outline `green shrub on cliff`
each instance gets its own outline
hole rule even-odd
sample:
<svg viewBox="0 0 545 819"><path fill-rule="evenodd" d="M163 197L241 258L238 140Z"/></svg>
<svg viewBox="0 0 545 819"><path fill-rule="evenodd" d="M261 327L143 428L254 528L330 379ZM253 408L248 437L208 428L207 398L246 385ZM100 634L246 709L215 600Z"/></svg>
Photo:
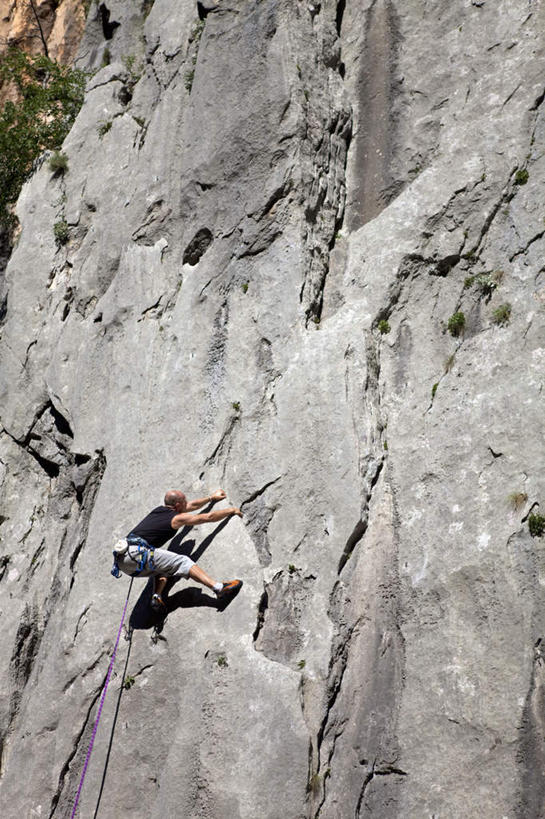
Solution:
<svg viewBox="0 0 545 819"><path fill-rule="evenodd" d="M448 330L452 336L457 337L461 335L464 329L465 325L465 316L463 312L455 312L449 319L447 325Z"/></svg>
<svg viewBox="0 0 545 819"><path fill-rule="evenodd" d="M15 89L16 101L7 100L0 115L0 224L9 229L13 228L15 220L11 210L19 195L22 185L31 174L35 160L47 149L58 150L69 131L82 104L86 79L86 73L63 66L44 56L30 56L17 49L13 49L0 59L0 85Z"/></svg>

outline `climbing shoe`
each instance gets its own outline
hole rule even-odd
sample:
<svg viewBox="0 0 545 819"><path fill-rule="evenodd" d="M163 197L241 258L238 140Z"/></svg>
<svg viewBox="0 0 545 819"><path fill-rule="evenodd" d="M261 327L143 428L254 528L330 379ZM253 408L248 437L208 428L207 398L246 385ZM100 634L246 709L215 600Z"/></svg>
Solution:
<svg viewBox="0 0 545 819"><path fill-rule="evenodd" d="M160 612L162 613L166 611L166 606L159 594L152 594L151 603L151 608L156 612Z"/></svg>
<svg viewBox="0 0 545 819"><path fill-rule="evenodd" d="M235 580L224 582L221 590L216 593L218 598L222 599L231 595L235 593L242 587L243 583L240 579L235 579Z"/></svg>

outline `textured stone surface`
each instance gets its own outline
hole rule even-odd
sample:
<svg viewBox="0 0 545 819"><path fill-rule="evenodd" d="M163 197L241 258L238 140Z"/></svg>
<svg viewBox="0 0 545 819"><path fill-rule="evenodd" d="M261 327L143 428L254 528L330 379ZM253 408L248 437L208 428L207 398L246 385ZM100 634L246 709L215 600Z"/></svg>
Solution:
<svg viewBox="0 0 545 819"><path fill-rule="evenodd" d="M0 672L1 797L17 816L65 816L73 802L127 587L109 577L110 544L175 485L196 496L222 485L244 516L214 530L188 532L201 564L215 577L243 577L244 589L223 613L184 583L169 592L173 608L156 643L152 642L144 582L137 583L129 606L134 633L127 672L135 681L123 694L100 816L109 817L394 817L542 817L544 540L530 537L526 518L545 504L542 390L544 377L543 2L453 2L449 4L226 0L200 27L194 4L162 0L144 4L111 1L105 13L91 7L77 63L95 68L82 110L65 144L69 173L54 178L44 162L22 192L17 209L23 230L7 269L0 355L1 608L4 654ZM82 796L81 816L93 815L128 643L123 642ZM69 243L57 248L52 226L64 218L70 227ZM447 319L458 310L467 317L463 335L452 337ZM510 322L496 325L493 311L510 303ZM488 295L470 277L496 275Z"/></svg>

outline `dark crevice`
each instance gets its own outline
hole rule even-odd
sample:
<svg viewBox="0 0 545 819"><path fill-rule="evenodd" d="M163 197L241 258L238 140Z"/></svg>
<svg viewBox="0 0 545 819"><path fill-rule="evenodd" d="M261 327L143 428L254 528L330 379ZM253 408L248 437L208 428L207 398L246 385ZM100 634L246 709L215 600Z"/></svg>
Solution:
<svg viewBox="0 0 545 819"><path fill-rule="evenodd" d="M61 434L66 435L71 438L75 437L74 436L72 430L68 421L52 403L50 403L49 408L54 420L56 428Z"/></svg>
<svg viewBox="0 0 545 819"><path fill-rule="evenodd" d="M363 782L355 813L356 818L360 816L360 811L365 794L368 787L372 781L377 776L386 776L390 775L407 776L407 772L403 771L402 769L396 768L391 765L383 765L379 768L376 767L376 759L372 765L370 770L366 776Z"/></svg>
<svg viewBox="0 0 545 819"><path fill-rule="evenodd" d="M532 111L536 111L542 104L545 98L545 89L536 99L534 103L530 108L529 110Z"/></svg>
<svg viewBox="0 0 545 819"><path fill-rule="evenodd" d="M241 509L247 504L251 503L255 500L266 491L266 489L278 482L282 476L280 476L264 485L261 489L257 490L253 493L241 503L240 507Z"/></svg>
<svg viewBox="0 0 545 819"><path fill-rule="evenodd" d="M28 444L25 448L27 452L31 455L50 478L54 478L58 477L60 470L60 466L42 456L31 447Z"/></svg>
<svg viewBox="0 0 545 819"><path fill-rule="evenodd" d="M183 264L188 264L192 266L195 266L213 241L213 237L212 233L208 228L204 227L204 228L199 229L193 238L186 247L183 256Z"/></svg>
<svg viewBox="0 0 545 819"><path fill-rule="evenodd" d="M24 691L30 677L41 643L44 631L38 624L39 617L37 608L26 604L18 627L10 661L9 674L12 691L9 706L8 723L3 739L7 737L17 716Z"/></svg>
<svg viewBox="0 0 545 819"><path fill-rule="evenodd" d="M372 326L377 327L380 321L388 319L400 299L405 281L408 279L412 280L418 276L428 264L425 258L418 254L407 254L401 261L397 272L396 279L389 289L386 305L378 311Z"/></svg>
<svg viewBox="0 0 545 819"><path fill-rule="evenodd" d="M338 0L337 4L336 13L336 27L337 33L340 38L341 35L342 23L346 4L346 0Z"/></svg>
<svg viewBox="0 0 545 819"><path fill-rule="evenodd" d="M508 258L511 263L516 258L521 255L526 253L528 249L532 244L540 239L545 235L545 231L541 231L541 232L530 239L525 246L525 247L517 251L511 256Z"/></svg>
<svg viewBox="0 0 545 819"><path fill-rule="evenodd" d="M257 640L264 623L265 618L265 614L267 610L268 606L268 593L266 587L259 602L258 611L257 622L256 627L253 633L253 642L255 643Z"/></svg>
<svg viewBox="0 0 545 819"><path fill-rule="evenodd" d="M346 563L350 558L355 547L360 541L365 533L368 525L368 518L369 502L374 488L381 473L384 462L382 459L378 463L375 471L371 478L369 486L366 493L366 497L364 505L364 511L361 518L357 523L347 541L339 562L337 574L340 574Z"/></svg>
<svg viewBox="0 0 545 819"><path fill-rule="evenodd" d="M101 693L106 677L105 677L102 683L93 696L91 702L84 719L82 727L76 738L72 749L60 772L59 779L56 792L53 796L49 815L49 819L51 819L54 815L63 791L65 779L70 769L70 764L78 752L80 743L90 721L92 711Z"/></svg>
<svg viewBox="0 0 545 819"><path fill-rule="evenodd" d="M111 12L107 7L105 3L101 3L99 7L99 13L100 15L103 33L106 40L110 40L113 38L116 28L120 26L120 23L116 21L110 21Z"/></svg>
<svg viewBox="0 0 545 819"><path fill-rule="evenodd" d="M341 665L339 670L335 673L333 683L329 685L328 699L324 716L317 735L317 747L319 752L329 720L330 715L342 686L343 677L347 666L350 643L353 633L358 624L358 620L353 626L348 628L342 646L337 652L332 654L329 665L329 676L331 677L335 665L339 660ZM332 593L335 594L335 587Z"/></svg>
<svg viewBox="0 0 545 819"><path fill-rule="evenodd" d="M8 296L6 295L0 302L0 324L1 326L4 322L5 318L7 314L7 310Z"/></svg>
<svg viewBox="0 0 545 819"><path fill-rule="evenodd" d="M203 465L206 468L209 464L213 463L218 454L220 454L224 444L231 434L235 426L239 420L239 415L235 414L229 421L226 428L222 434L218 443L211 455L207 457ZM204 475L204 468L200 475L200 480Z"/></svg>
<svg viewBox="0 0 545 819"><path fill-rule="evenodd" d="M0 581L2 580L5 574L7 567L10 563L11 557L10 555L5 555L0 558Z"/></svg>

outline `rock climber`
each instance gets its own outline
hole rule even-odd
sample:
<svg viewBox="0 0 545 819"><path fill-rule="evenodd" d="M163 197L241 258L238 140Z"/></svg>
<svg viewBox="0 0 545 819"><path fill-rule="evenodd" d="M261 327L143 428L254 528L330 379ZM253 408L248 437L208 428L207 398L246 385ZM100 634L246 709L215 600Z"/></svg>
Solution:
<svg viewBox="0 0 545 819"><path fill-rule="evenodd" d="M155 508L131 530L125 539L116 544L112 574L119 577L119 570L126 574L145 577L154 576L154 590L151 605L155 611L166 611L166 607L161 596L168 578L190 578L206 586L215 592L218 598L225 598L235 593L242 585L242 580L219 582L214 580L191 560L188 556L160 548L182 527L217 522L236 515L242 518L242 513L239 508L231 507L199 514L195 514L196 510L209 503L225 499L226 493L221 489L206 497L188 501L184 493L178 490L168 490L165 496L163 505Z"/></svg>

